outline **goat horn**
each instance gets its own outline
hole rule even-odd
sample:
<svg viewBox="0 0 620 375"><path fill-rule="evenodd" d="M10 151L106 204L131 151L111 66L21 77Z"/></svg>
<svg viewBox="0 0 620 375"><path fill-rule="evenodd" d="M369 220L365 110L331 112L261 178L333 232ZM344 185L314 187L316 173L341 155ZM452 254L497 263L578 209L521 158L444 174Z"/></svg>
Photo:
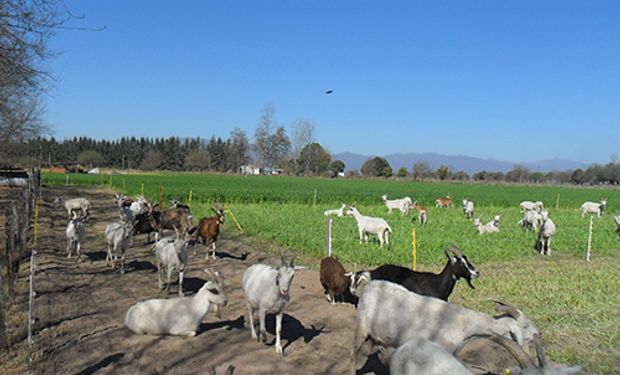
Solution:
<svg viewBox="0 0 620 375"><path fill-rule="evenodd" d="M500 306L495 307L498 312L506 313L515 319L518 319L521 315L519 311L513 306L509 304L498 299L495 299L491 298L490 301L494 302Z"/></svg>
<svg viewBox="0 0 620 375"><path fill-rule="evenodd" d="M525 369L534 365L533 361L517 343L504 337L495 335L490 337L491 340L502 346L518 361L521 368Z"/></svg>
<svg viewBox="0 0 620 375"><path fill-rule="evenodd" d="M453 245L449 245L447 249L445 249L451 252L456 256L458 257L462 257L463 255L461 251L457 246L452 244Z"/></svg>
<svg viewBox="0 0 620 375"><path fill-rule="evenodd" d="M541 338L539 334L535 334L534 337L534 341L537 355L540 366L543 368L547 367L547 362L542 345L541 340Z"/></svg>

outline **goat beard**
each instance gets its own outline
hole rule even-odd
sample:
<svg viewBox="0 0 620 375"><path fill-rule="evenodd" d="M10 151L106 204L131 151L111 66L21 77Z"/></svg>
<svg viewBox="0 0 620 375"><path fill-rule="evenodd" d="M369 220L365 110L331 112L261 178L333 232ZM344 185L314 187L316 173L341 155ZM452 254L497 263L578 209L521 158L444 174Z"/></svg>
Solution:
<svg viewBox="0 0 620 375"><path fill-rule="evenodd" d="M475 289L475 288L472 284L470 279L468 278L466 279L467 283L471 289Z"/></svg>
<svg viewBox="0 0 620 375"><path fill-rule="evenodd" d="M214 312L217 318L221 318L221 310L220 305L216 304L214 306Z"/></svg>

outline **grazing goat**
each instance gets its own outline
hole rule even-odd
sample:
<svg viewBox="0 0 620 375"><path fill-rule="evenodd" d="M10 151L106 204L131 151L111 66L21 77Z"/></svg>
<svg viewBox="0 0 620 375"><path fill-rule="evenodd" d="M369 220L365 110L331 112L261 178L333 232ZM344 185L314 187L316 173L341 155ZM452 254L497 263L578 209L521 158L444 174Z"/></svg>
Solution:
<svg viewBox="0 0 620 375"><path fill-rule="evenodd" d="M338 209L333 209L325 210L324 213L325 216L329 216L334 215L340 217L342 217L344 214L344 210L346 206L346 204L342 203L341 207Z"/></svg>
<svg viewBox="0 0 620 375"><path fill-rule="evenodd" d="M367 243L368 241L368 232L377 235L381 248L385 243L389 248L389 233L392 232L391 228L383 218L379 218L363 216L357 209L355 205L351 205L347 211L347 215L354 217L357 223L360 243L361 245L363 237Z"/></svg>
<svg viewBox="0 0 620 375"><path fill-rule="evenodd" d="M328 302L335 304L339 298L340 302L344 302L345 293L349 290L350 278L347 276L346 271L340 262L331 256L329 256L322 259L320 263L320 282L324 290L324 293Z"/></svg>
<svg viewBox="0 0 620 375"><path fill-rule="evenodd" d="M471 219L473 217L474 213L474 202L468 199L468 198L463 200L463 211L464 215L467 219Z"/></svg>
<svg viewBox="0 0 620 375"><path fill-rule="evenodd" d="M392 354L389 367L391 375L408 375L413 374L436 375L473 375L474 373L467 368L450 353L438 344L427 339L415 338L402 345ZM520 368L506 369L506 374L525 375L568 375L579 371L581 367L559 368L553 368L548 363L541 345L539 335L534 335L539 365L518 345L513 341L501 336L489 336L489 340L498 344L512 355L518 362Z"/></svg>
<svg viewBox="0 0 620 375"><path fill-rule="evenodd" d="M584 202L581 206L581 216L582 218L586 216L586 214L597 214L597 217L600 218L602 217L607 203L607 199L603 199L600 203L588 202L590 201Z"/></svg>
<svg viewBox="0 0 620 375"><path fill-rule="evenodd" d="M450 194L449 194L444 198L439 197L441 198L436 199L436 208L445 207L451 207L452 203L452 198Z"/></svg>
<svg viewBox="0 0 620 375"><path fill-rule="evenodd" d="M283 254L281 257L282 263L280 267L276 268L262 264L256 264L249 267L244 273L242 283L242 288L245 294L248 309L252 339L259 341L259 336L257 336L254 321L254 315L257 311L260 327L260 341L265 342L267 338L265 324L265 318L267 313L276 314L276 342L275 344L276 352L282 354L283 352L281 344L281 329L282 325L283 311L289 301L290 297L289 293L295 273L294 264L294 256L288 263Z"/></svg>
<svg viewBox="0 0 620 375"><path fill-rule="evenodd" d="M540 212L544 209L544 205L542 201L538 201L534 202L530 201L522 201L519 206L521 211L519 212L524 213L528 211L536 211Z"/></svg>
<svg viewBox="0 0 620 375"><path fill-rule="evenodd" d="M151 226L156 232L156 240L164 236L164 229L173 230L175 226L178 230L185 231L190 227L191 221L191 216L187 210L183 208L172 208L162 211L156 211L155 208L158 204L148 205L149 218Z"/></svg>
<svg viewBox="0 0 620 375"><path fill-rule="evenodd" d="M361 294L360 289L365 284L373 280L384 280L399 284L409 290L418 294L441 299L447 301L455 286L457 281L461 278L465 279L469 286L474 289L470 279L479 277L480 273L461 251L460 249L453 245L443 251L448 259L448 261L441 273L437 274L426 272L417 272L404 267L393 265L383 265L371 271L362 271L355 273L347 273L346 275L350 277L350 288L352 293L359 296Z"/></svg>
<svg viewBox="0 0 620 375"><path fill-rule="evenodd" d="M127 328L136 333L158 335L162 334L195 336L201 321L208 312L212 303L215 307L217 315L219 311L219 307L227 305L227 298L222 288L219 274L205 269L208 279L195 295L191 297L179 297L167 299L152 299L137 303L130 307L126 314L124 324Z"/></svg>
<svg viewBox="0 0 620 375"><path fill-rule="evenodd" d="M534 231L538 231L542 223L542 215L537 211L526 211L523 218L516 223L521 225L524 229L528 231L533 229Z"/></svg>
<svg viewBox="0 0 620 375"><path fill-rule="evenodd" d="M72 218L72 212L80 209L82 217L88 218L90 213L89 211L91 206L90 202L85 198L74 198L66 200L59 196L56 196L53 202L54 204L63 203L66 210L70 219Z"/></svg>
<svg viewBox="0 0 620 375"><path fill-rule="evenodd" d="M481 222L480 217L479 217L474 220L474 225L480 234L498 232L500 231L499 227L494 224L495 222L494 220L484 225Z"/></svg>
<svg viewBox="0 0 620 375"><path fill-rule="evenodd" d="M126 250L133 245L133 224L130 222L116 222L108 225L105 230L105 235L107 246L106 266L108 265L108 261L112 261L112 268L115 269L117 262L120 256L120 273L124 275L124 262Z"/></svg>
<svg viewBox="0 0 620 375"><path fill-rule="evenodd" d="M225 211L220 207L211 209L215 212L215 216L201 218L197 227L191 229L189 232L191 234L195 233L194 256L196 253L196 243L201 242L206 248L205 260L207 260L209 255L209 249L208 245L211 245L212 250L211 255L212 259L216 258L215 252L216 246L216 242L220 232L220 226L224 224L224 219Z"/></svg>
<svg viewBox="0 0 620 375"><path fill-rule="evenodd" d="M188 239L186 236L185 232L180 232L175 228L176 238L167 237L163 238L156 242L154 248L156 253L158 276L158 285L160 290L164 289L162 283L162 275L165 269L167 276L167 280L165 290L169 291L170 282L172 271L176 269L179 273L178 282L178 292L179 296L183 296L182 286L183 282L183 276L188 263L187 248Z"/></svg>
<svg viewBox="0 0 620 375"><path fill-rule="evenodd" d="M517 309L500 301L494 301L501 305L497 309L503 313L498 318L435 298L423 296L409 291L400 285L380 280L375 280L366 285L362 293L357 307L356 324L351 355L351 374L355 374L358 353L363 345L368 339L377 344L387 347L397 348L413 338L432 340L449 353L454 353L466 339L476 335L496 335L512 338L521 346L530 343L538 332L535 326Z"/></svg>
<svg viewBox="0 0 620 375"><path fill-rule="evenodd" d="M393 209L399 210L401 212L401 216L407 214L411 209L413 205L412 201L410 197L405 197L401 199L388 200L386 193L381 197L388 210L389 215Z"/></svg>
<svg viewBox="0 0 620 375"><path fill-rule="evenodd" d="M66 229L67 247L67 258L71 258L72 248L75 247L77 256L76 261L78 261L81 254L81 243L84 237L85 232L84 223L84 217L78 217L74 211L73 213L73 218L69 222Z"/></svg>
<svg viewBox="0 0 620 375"><path fill-rule="evenodd" d="M427 209L425 206L418 205L416 200L415 202L414 200L413 207L417 212L418 210L418 219L420 223L420 225L425 225L427 221L428 216Z"/></svg>
<svg viewBox="0 0 620 375"><path fill-rule="evenodd" d="M541 214L542 218L542 222L536 243L535 248L537 250L544 255L550 255L551 251L550 245L551 243L551 238L556 232L556 227L553 221L549 217L549 213L546 211L542 211Z"/></svg>

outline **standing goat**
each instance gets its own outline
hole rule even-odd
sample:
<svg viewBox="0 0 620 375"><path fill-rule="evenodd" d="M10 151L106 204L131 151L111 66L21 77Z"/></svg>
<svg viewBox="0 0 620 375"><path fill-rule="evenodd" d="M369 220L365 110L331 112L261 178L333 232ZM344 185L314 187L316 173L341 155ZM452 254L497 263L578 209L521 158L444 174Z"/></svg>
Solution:
<svg viewBox="0 0 620 375"><path fill-rule="evenodd" d="M607 199L603 199L600 203L588 202L590 201L584 202L581 206L581 216L582 218L586 216L588 214L597 214L597 217L600 218L602 217L607 203Z"/></svg>
<svg viewBox="0 0 620 375"><path fill-rule="evenodd" d="M84 217L78 217L74 211L73 213L73 218L69 222L66 229L67 247L67 258L71 258L72 248L75 247L77 256L76 261L77 263L81 254L81 243L84 237L85 232L84 223Z"/></svg>
<svg viewBox="0 0 620 375"><path fill-rule="evenodd" d="M130 207L133 202L133 199L123 194L115 194L115 200L114 200L119 208L124 207Z"/></svg>
<svg viewBox="0 0 620 375"><path fill-rule="evenodd" d="M158 285L160 290L164 289L162 283L162 275L165 269L167 276L167 280L165 289L167 292L170 286L170 282L172 271L176 269L179 273L178 282L178 292L179 296L183 296L182 286L183 282L183 276L188 263L187 248L187 244L188 240L185 232L179 232L175 227L176 238L165 237L156 242L154 248L156 253L158 276Z"/></svg>
<svg viewBox="0 0 620 375"><path fill-rule="evenodd" d="M354 217L357 223L360 245L362 242L362 238L364 238L366 243L368 242L368 232L377 235L380 243L380 247L383 247L384 243L389 247L389 234L392 230L385 220L383 218L379 218L363 216L354 205L350 205L346 215Z"/></svg>
<svg viewBox="0 0 620 375"><path fill-rule="evenodd" d="M405 197L401 199L388 200L386 193L381 197L388 210L389 215L393 209L399 210L401 212L401 216L406 214L409 212L413 205L412 201L410 197Z"/></svg>
<svg viewBox="0 0 620 375"><path fill-rule="evenodd" d="M536 233L540 227L542 223L542 215L537 211L526 211L523 218L516 223L521 225L524 229L528 231L533 229Z"/></svg>
<svg viewBox="0 0 620 375"><path fill-rule="evenodd" d="M162 334L195 336L201 321L208 312L212 303L215 307L216 313L220 318L219 307L227 305L227 298L222 288L219 274L205 269L208 279L195 295L191 297L179 297L167 299L153 299L137 303L130 307L126 314L124 324L127 328L136 333L157 335Z"/></svg>
<svg viewBox="0 0 620 375"><path fill-rule="evenodd" d="M450 194L449 194L444 198L440 198L436 199L436 208L445 207L451 207L452 203L452 198Z"/></svg>
<svg viewBox="0 0 620 375"><path fill-rule="evenodd" d="M194 256L196 253L196 243L201 242L206 248L205 260L207 260L209 255L209 245L211 245L212 251L211 255L212 259L216 258L215 252L216 246L216 242L220 232L220 226L224 224L224 218L225 212L221 207L213 208L211 209L215 212L215 216L201 218L197 227L191 229L189 232L191 234L195 233Z"/></svg>
<svg viewBox="0 0 620 375"><path fill-rule="evenodd" d="M467 219L471 219L473 217L474 213L474 202L467 198L463 200L463 211L464 215Z"/></svg>
<svg viewBox="0 0 620 375"><path fill-rule="evenodd" d="M482 217L477 217L474 222L474 225L479 233L480 234L497 232L501 231L499 227L495 225L495 220L492 221L484 225L482 224L480 218Z"/></svg>
<svg viewBox="0 0 620 375"><path fill-rule="evenodd" d="M259 341L259 337L256 332L254 312L258 312L258 318L260 326L260 341L266 342L267 337L265 323L266 313L276 314L276 340L275 347L277 353L282 354L283 352L281 344L281 329L282 325L283 311L289 301L290 297L289 293L295 273L294 264L294 255L291 260L287 262L283 254L281 258L282 263L280 267L276 268L262 264L256 264L249 267L244 273L242 283L242 288L245 294L249 315L251 333L254 340Z"/></svg>
<svg viewBox="0 0 620 375"><path fill-rule="evenodd" d="M157 232L156 236L156 240L164 236L164 229L173 230L175 227L180 230L185 231L190 227L191 221L191 216L187 210L183 208L172 208L162 211L155 210L158 204L148 205L149 218L151 226Z"/></svg>
<svg viewBox="0 0 620 375"><path fill-rule="evenodd" d="M433 340L449 353L454 353L465 340L476 335L497 335L513 339L521 346L530 343L539 332L534 325L516 308L499 301L498 310L502 312L501 316L495 317L435 298L423 296L409 291L400 285L386 281L376 280L366 285L362 293L357 307L356 324L351 355L351 374L355 374L357 357L361 348L367 340L386 347L396 348L415 338Z"/></svg>
<svg viewBox="0 0 620 375"><path fill-rule="evenodd" d="M112 268L115 269L117 261L120 257L120 273L124 275L124 263L126 251L129 248L133 245L133 226L132 222L116 222L108 225L105 230L105 235L107 246L106 266L108 265L108 261L112 261Z"/></svg>
<svg viewBox="0 0 620 375"><path fill-rule="evenodd" d="M551 239L556 232L556 227L553 221L549 217L548 211L541 211L542 222L536 243L535 248L537 250L544 255L550 255L551 251L550 245Z"/></svg>
<svg viewBox="0 0 620 375"><path fill-rule="evenodd" d="M89 217L90 212L89 212L91 205L87 198L74 198L66 200L59 196L56 196L53 202L55 204L59 203L63 203L64 206L68 213L69 218L72 218L72 212L77 210L81 210L81 215L86 218Z"/></svg>
<svg viewBox="0 0 620 375"><path fill-rule="evenodd" d="M342 217L344 214L344 210L346 206L346 204L342 203L341 207L338 209L333 209L325 210L324 213L325 216L329 216L334 215L340 217Z"/></svg>
<svg viewBox="0 0 620 375"><path fill-rule="evenodd" d="M328 302L335 304L339 298L341 302L344 302L345 295L349 288L350 283L350 279L346 273L346 271L340 262L331 256L327 256L320 261L320 282L324 290L324 293Z"/></svg>
<svg viewBox="0 0 620 375"><path fill-rule="evenodd" d="M519 212L524 213L528 211L536 211L540 212L544 209L544 205L542 201L538 201L534 202L530 201L522 201L519 206L521 211Z"/></svg>
<svg viewBox="0 0 620 375"><path fill-rule="evenodd" d="M479 277L480 274L473 264L469 262L466 256L462 254L461 250L452 244L444 252L448 261L441 273L437 274L426 272L417 272L404 267L393 265L383 265L371 271L362 271L355 273L350 272L345 274L351 278L350 287L352 293L359 296L361 294L360 289L363 285L373 280L384 280L399 284L409 290L418 294L441 299L447 301L455 286L457 281L461 278L465 279L470 287L474 289L470 279Z"/></svg>
<svg viewBox="0 0 620 375"><path fill-rule="evenodd" d="M428 216L427 209L425 206L418 205L416 200L413 203L413 207L417 212L418 210L418 219L420 223L420 225L425 225L427 221Z"/></svg>

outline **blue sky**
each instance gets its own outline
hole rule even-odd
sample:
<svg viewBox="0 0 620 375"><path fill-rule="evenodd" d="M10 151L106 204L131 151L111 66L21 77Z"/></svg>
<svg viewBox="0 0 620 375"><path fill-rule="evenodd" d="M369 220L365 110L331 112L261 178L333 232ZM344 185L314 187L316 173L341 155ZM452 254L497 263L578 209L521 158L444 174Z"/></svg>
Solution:
<svg viewBox="0 0 620 375"><path fill-rule="evenodd" d="M112 139L123 136L227 137L238 126L252 137L263 107L270 102L276 107L275 122L288 128L297 119L314 120L317 140L333 153L346 151L382 155L398 152L434 152L525 162L556 158L605 163L613 153L620 153L620 1L219 1L65 1L73 13L86 15L85 19L72 22L73 26L106 27L102 32L60 31L51 43L61 54L50 62L50 70L57 79L47 97L47 117L58 138L81 136Z"/></svg>

